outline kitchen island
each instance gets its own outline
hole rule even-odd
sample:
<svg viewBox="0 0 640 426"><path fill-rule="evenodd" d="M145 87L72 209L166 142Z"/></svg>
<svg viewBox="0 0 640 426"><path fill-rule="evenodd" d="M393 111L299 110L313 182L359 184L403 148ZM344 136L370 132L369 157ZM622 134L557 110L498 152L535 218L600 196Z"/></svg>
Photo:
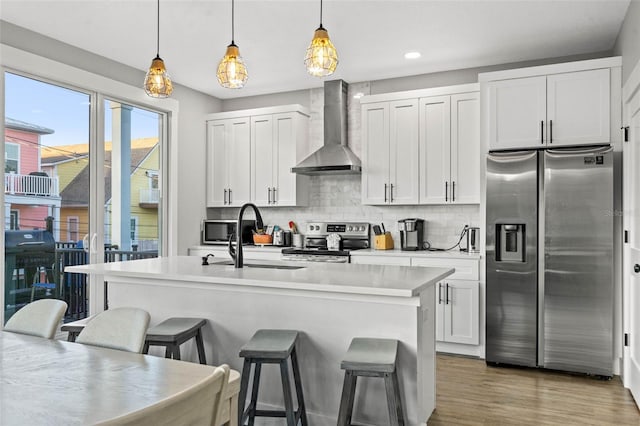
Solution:
<svg viewBox="0 0 640 426"><path fill-rule="evenodd" d="M408 425L424 425L435 407L435 297L434 284L453 273L454 269L349 264L247 261L244 268L236 269L222 260L203 266L200 258L189 256L171 257L69 267L64 272L91 273L92 278L108 282L108 307L133 306L147 310L151 315L153 324L173 316L205 317L210 321L204 332L207 359L214 364L229 363L233 369L242 369L242 361L238 356L239 350L259 328L297 329L303 333L297 349L310 425L335 425L337 416L344 372L340 368L340 362L353 337L393 338L400 340L398 366L403 404ZM363 378L358 381L353 422L364 424L386 424L388 420L384 384L381 379ZM259 404L268 408L283 406L279 369L263 368Z"/></svg>

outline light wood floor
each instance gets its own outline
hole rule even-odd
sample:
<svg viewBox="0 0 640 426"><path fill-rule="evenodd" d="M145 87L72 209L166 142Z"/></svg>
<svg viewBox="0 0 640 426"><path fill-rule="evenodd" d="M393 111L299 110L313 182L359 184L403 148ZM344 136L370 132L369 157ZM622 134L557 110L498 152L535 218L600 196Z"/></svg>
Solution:
<svg viewBox="0 0 640 426"><path fill-rule="evenodd" d="M623 387L618 376L608 382L587 377L530 369L489 367L481 360L445 355L437 355L437 397L436 408L427 425L623 425L640 425L640 414L629 391Z"/></svg>

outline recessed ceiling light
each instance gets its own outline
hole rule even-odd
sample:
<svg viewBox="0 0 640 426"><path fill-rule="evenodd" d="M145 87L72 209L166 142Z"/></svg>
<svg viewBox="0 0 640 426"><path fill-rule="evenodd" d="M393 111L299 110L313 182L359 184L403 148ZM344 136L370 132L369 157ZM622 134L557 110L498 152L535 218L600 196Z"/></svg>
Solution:
<svg viewBox="0 0 640 426"><path fill-rule="evenodd" d="M405 59L416 59L421 57L421 56L420 52L414 51L412 52L408 52L404 54Z"/></svg>
<svg viewBox="0 0 640 426"><path fill-rule="evenodd" d="M363 97L364 95L364 93L360 92L358 92L353 95L354 100L355 99L359 99Z"/></svg>

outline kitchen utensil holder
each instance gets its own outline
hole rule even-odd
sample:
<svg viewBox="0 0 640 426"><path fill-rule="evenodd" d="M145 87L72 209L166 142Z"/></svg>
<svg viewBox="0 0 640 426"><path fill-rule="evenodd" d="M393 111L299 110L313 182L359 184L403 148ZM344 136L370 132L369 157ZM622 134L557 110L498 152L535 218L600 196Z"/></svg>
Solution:
<svg viewBox="0 0 640 426"><path fill-rule="evenodd" d="M381 235L374 235L374 248L377 250L389 250L394 248L394 242L390 232L385 233Z"/></svg>

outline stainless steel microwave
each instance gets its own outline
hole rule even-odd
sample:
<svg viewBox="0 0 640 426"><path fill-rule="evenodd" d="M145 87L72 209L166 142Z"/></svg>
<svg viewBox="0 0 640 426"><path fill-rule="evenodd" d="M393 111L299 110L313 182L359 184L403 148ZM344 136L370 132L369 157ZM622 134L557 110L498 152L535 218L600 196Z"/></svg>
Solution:
<svg viewBox="0 0 640 426"><path fill-rule="evenodd" d="M230 237L236 233L237 220L212 220L206 219L202 221L201 234L201 243L204 244L219 245L228 243ZM252 231L255 227L255 220L242 220L242 236L243 244L253 244Z"/></svg>

